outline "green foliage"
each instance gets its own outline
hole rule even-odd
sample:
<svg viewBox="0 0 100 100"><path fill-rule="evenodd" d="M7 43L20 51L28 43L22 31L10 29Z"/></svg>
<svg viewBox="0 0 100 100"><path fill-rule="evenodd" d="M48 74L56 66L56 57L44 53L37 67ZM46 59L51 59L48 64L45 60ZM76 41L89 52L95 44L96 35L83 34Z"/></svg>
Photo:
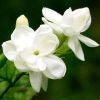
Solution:
<svg viewBox="0 0 100 100"><path fill-rule="evenodd" d="M30 86L30 81L29 83L28 75L25 73L21 73L17 71L15 67L13 62L7 60L3 66L1 67L0 68L0 100L24 100L22 99L26 100L30 100L35 93Z"/></svg>
<svg viewBox="0 0 100 100"><path fill-rule="evenodd" d="M28 77L29 76L22 76L24 77L20 78L21 79L17 81L15 85L11 88L9 90L4 96L2 100L31 100L31 99L35 94L33 90L30 85L30 83ZM1 100L1 99L0 98L0 100Z"/></svg>
<svg viewBox="0 0 100 100"><path fill-rule="evenodd" d="M0 55L0 68L3 67L3 66L5 63L7 59L5 57L3 53Z"/></svg>
<svg viewBox="0 0 100 100"><path fill-rule="evenodd" d="M0 80L5 81L11 82L13 79L13 77L15 73L15 68L13 63L7 60L4 66L0 68Z"/></svg>

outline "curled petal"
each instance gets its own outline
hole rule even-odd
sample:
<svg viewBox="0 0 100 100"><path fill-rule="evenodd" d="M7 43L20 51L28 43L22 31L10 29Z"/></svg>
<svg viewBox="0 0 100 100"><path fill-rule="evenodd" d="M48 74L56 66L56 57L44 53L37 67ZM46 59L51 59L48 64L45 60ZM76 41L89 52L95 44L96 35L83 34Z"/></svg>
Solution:
<svg viewBox="0 0 100 100"><path fill-rule="evenodd" d="M90 47L95 47L99 46L99 44L91 39L87 37L80 34L79 36L79 40L85 44L86 45Z"/></svg>
<svg viewBox="0 0 100 100"><path fill-rule="evenodd" d="M63 77L64 77L64 76L66 72L66 66L62 60L58 57L53 55L51 55L49 56L44 58L44 61L47 67L45 71L43 71L44 75L49 78L54 79L59 79Z"/></svg>
<svg viewBox="0 0 100 100"><path fill-rule="evenodd" d="M31 85L34 91L35 90L36 92L40 92L41 87L42 75L41 73L35 72L30 72L29 75Z"/></svg>
<svg viewBox="0 0 100 100"><path fill-rule="evenodd" d="M91 23L91 18L89 8L85 7L85 8L78 9L74 11L73 12L73 18L74 16L73 25L74 29L79 32L83 32L83 31L87 30Z"/></svg>
<svg viewBox="0 0 100 100"><path fill-rule="evenodd" d="M13 61L15 59L17 52L17 50L15 46L11 40L4 42L2 45L4 55L10 60Z"/></svg>
<svg viewBox="0 0 100 100"><path fill-rule="evenodd" d="M69 48L73 51L77 58L78 58L83 61L86 60L84 58L84 54L80 43L78 39L76 38L78 37L71 37L70 39L69 37L68 44Z"/></svg>
<svg viewBox="0 0 100 100"><path fill-rule="evenodd" d="M45 18L50 21L56 23L61 23L62 19L62 15L61 15L55 11L48 8L43 7L45 8L42 9L42 13Z"/></svg>
<svg viewBox="0 0 100 100"><path fill-rule="evenodd" d="M20 49L31 46L34 38L34 32L30 27L26 26L18 26L20 27L16 27L11 36L11 39L13 42L17 47L18 48L22 48Z"/></svg>

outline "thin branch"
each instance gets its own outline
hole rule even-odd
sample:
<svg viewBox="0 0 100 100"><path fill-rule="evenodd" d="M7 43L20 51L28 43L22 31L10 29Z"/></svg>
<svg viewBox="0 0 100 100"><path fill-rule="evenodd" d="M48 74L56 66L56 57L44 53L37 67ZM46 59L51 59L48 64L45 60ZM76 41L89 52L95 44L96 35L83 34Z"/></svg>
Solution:
<svg viewBox="0 0 100 100"><path fill-rule="evenodd" d="M24 73L20 73L22 74L19 74L13 82L8 85L8 86L0 96L1 99L5 94L6 94L9 89L13 87L20 78L24 75L26 74Z"/></svg>

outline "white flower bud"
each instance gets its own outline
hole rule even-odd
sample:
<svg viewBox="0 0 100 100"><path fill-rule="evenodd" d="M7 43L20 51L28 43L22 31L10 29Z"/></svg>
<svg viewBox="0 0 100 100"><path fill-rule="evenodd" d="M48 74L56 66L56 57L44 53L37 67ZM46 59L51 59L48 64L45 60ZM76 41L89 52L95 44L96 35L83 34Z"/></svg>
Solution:
<svg viewBox="0 0 100 100"><path fill-rule="evenodd" d="M29 26L28 19L23 15L22 15L18 17L16 21L16 26L20 26L24 25Z"/></svg>

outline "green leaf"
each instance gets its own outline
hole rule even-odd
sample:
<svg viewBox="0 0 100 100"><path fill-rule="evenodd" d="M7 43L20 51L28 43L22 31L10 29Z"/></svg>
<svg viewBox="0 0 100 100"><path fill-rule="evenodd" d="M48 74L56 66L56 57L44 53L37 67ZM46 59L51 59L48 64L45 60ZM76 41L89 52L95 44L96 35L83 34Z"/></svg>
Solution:
<svg viewBox="0 0 100 100"><path fill-rule="evenodd" d="M31 100L31 99L35 94L35 93L31 87L30 84L28 75L26 73L22 73L17 70L13 62L7 60L4 66L0 68L0 100L24 100L22 99L27 100Z"/></svg>
<svg viewBox="0 0 100 100"><path fill-rule="evenodd" d="M0 70L0 79L6 81L11 82L15 73L15 69L16 70L14 65L13 62L11 62L7 60L5 64Z"/></svg>
<svg viewBox="0 0 100 100"><path fill-rule="evenodd" d="M6 62L7 60L3 53L0 55L0 68L2 68Z"/></svg>
<svg viewBox="0 0 100 100"><path fill-rule="evenodd" d="M2 100L31 100L32 97L36 94L31 87L30 84L28 75L25 75L19 79L13 87L9 89L9 90L4 96ZM0 100L1 100L1 99L0 98Z"/></svg>

